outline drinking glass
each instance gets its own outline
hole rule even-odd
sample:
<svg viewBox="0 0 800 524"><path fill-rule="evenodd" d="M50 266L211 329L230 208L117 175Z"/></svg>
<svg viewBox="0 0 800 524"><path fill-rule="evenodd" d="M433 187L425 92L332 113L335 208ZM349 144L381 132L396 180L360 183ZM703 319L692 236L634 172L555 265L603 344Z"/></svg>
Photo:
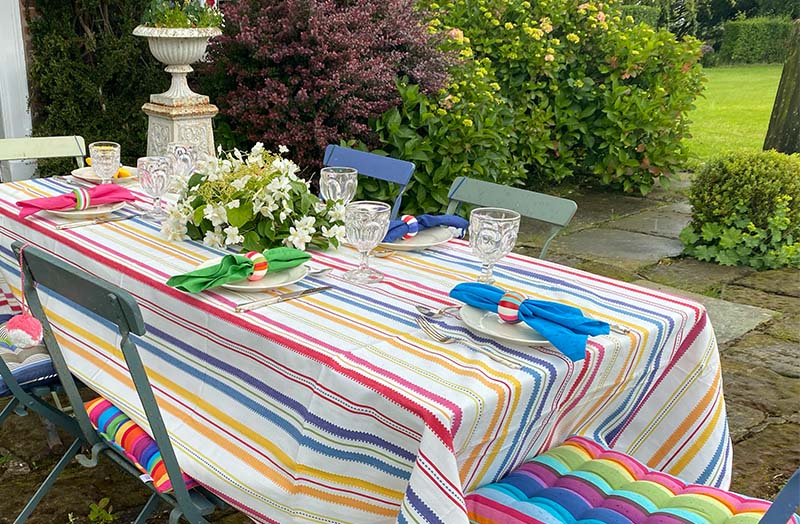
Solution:
<svg viewBox="0 0 800 524"><path fill-rule="evenodd" d="M481 274L477 277L477 281L489 284L494 282L493 273L493 265L512 250L516 242L520 224L520 214L516 211L500 208L485 207L473 209L470 215L469 228L469 239L472 250L482 263Z"/></svg>
<svg viewBox="0 0 800 524"><path fill-rule="evenodd" d="M144 215L149 218L160 220L166 217L166 213L162 207L161 198L169 189L173 168L170 158L163 156L149 156L138 158L137 165L139 180L143 191L154 199L152 210Z"/></svg>
<svg viewBox="0 0 800 524"><path fill-rule="evenodd" d="M357 170L349 167L323 167L320 173L320 193L324 200L341 200L343 204L347 204L354 198L357 187Z"/></svg>
<svg viewBox="0 0 800 524"><path fill-rule="evenodd" d="M179 191L184 187L195 170L197 163L197 156L193 145L181 143L170 143L167 147L167 156L171 159L173 166L173 177L171 187L174 191Z"/></svg>
<svg viewBox="0 0 800 524"><path fill-rule="evenodd" d="M371 201L357 201L349 203L346 207L344 223L348 242L361 253L361 259L359 267L344 274L343 278L353 283L360 284L369 284L379 282L383 279L383 273L369 267L369 252L382 241L388 231L391 208L387 203Z"/></svg>
<svg viewBox="0 0 800 524"><path fill-rule="evenodd" d="M117 172L120 166L120 159L121 145L115 142L102 141L89 144L89 152L93 170L101 180L101 184L108 184Z"/></svg>

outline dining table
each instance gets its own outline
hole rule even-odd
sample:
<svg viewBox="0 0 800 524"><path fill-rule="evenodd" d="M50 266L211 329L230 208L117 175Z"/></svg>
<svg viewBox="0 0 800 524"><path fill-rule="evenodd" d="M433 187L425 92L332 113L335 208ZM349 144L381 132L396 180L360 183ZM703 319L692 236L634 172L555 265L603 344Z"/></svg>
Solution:
<svg viewBox="0 0 800 524"><path fill-rule="evenodd" d="M211 492L260 523L421 523L468 524L464 495L573 435L587 436L687 481L727 488L730 481L732 449L727 423L717 342L705 308L693 300L516 253L509 254L495 265L495 285L533 298L575 306L587 316L613 324L610 334L588 337L584 358L573 361L545 341L530 343L497 334L491 324L466 325L450 292L457 283L474 281L481 268L465 239L452 238L416 251L395 251L370 263L386 275L378 284L354 285L341 276L359 265L359 253L349 247L311 252L310 268L332 270L277 288L254 292L218 287L190 294L166 285L168 279L230 252L192 240L167 241L156 224L128 206L113 213L138 215L127 219L67 229L56 229L71 220L45 211L20 219L18 201L70 192L75 187L68 177L52 177L0 184L0 312L9 315L20 312L19 265L11 250L12 241L28 242L132 293L141 308L148 332L136 341L182 469ZM118 347L119 334L103 320L41 289L44 306L72 373L91 389L109 399L146 430L147 422ZM427 317L435 328L500 353L515 365L499 362L465 344L435 342L418 326L419 308L457 307ZM239 313L235 306L246 301L324 285L331 289ZM134 184L128 187L146 203L150 200Z"/></svg>

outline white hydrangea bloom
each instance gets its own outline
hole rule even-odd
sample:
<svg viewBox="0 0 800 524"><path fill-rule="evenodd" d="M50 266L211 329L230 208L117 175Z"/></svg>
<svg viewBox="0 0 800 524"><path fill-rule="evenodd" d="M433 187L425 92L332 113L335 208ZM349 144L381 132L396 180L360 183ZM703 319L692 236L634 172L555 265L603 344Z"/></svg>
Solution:
<svg viewBox="0 0 800 524"><path fill-rule="evenodd" d="M289 150L287 146L283 145L279 145L278 148L279 153L284 154L289 152Z"/></svg>
<svg viewBox="0 0 800 524"><path fill-rule="evenodd" d="M345 217L346 207L343 203L336 203L328 212L328 218L332 221L343 221Z"/></svg>
<svg viewBox="0 0 800 524"><path fill-rule="evenodd" d="M297 229L294 227L290 227L290 233L287 238L287 242L297 249L304 250L306 246L306 244L311 242L312 238L311 234L309 234L307 230L301 229Z"/></svg>
<svg viewBox="0 0 800 524"><path fill-rule="evenodd" d="M343 225L335 225L328 228L325 226L322 227L322 231L323 237L331 239L331 238L335 238L340 241L343 241L345 238L346 230Z"/></svg>
<svg viewBox="0 0 800 524"><path fill-rule="evenodd" d="M300 219L295 221L295 226L299 229L304 229L308 231L313 234L316 230L314 227L316 220L316 218L312 216L305 216Z"/></svg>
<svg viewBox="0 0 800 524"><path fill-rule="evenodd" d="M225 245L240 244L244 242L244 236L240 235L238 227L228 226L223 230L225 234Z"/></svg>
<svg viewBox="0 0 800 524"><path fill-rule="evenodd" d="M250 175L246 175L242 177L237 179L232 182L231 181L231 186L235 188L235 189L239 191L243 190L248 182L251 178L251 176Z"/></svg>
<svg viewBox="0 0 800 524"><path fill-rule="evenodd" d="M225 206L229 209L235 209L240 207L240 200L238 199L234 199Z"/></svg>
<svg viewBox="0 0 800 524"><path fill-rule="evenodd" d="M226 211L224 206L215 206L211 204L207 204L204 208L203 212L204 218L208 219L212 224L215 228L227 222L227 216Z"/></svg>
<svg viewBox="0 0 800 524"><path fill-rule="evenodd" d="M207 231L203 240L203 244L207 246L212 247L219 248L223 246L224 238L222 233L221 228L217 227L213 230Z"/></svg>
<svg viewBox="0 0 800 524"><path fill-rule="evenodd" d="M169 216L162 224L161 232L168 241L178 241L183 240L187 233L188 232L185 220L181 217Z"/></svg>

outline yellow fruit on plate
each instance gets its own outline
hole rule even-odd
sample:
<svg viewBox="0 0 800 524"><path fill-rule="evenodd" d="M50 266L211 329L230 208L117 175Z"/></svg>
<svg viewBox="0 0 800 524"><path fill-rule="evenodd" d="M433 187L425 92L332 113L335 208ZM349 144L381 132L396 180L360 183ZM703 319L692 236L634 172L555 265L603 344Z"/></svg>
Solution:
<svg viewBox="0 0 800 524"><path fill-rule="evenodd" d="M127 178L132 176L131 172L126 168L124 167L120 167L116 173L115 172L114 178Z"/></svg>
<svg viewBox="0 0 800 524"><path fill-rule="evenodd" d="M85 163L89 166L91 166L91 157L87 157L85 160Z"/></svg>

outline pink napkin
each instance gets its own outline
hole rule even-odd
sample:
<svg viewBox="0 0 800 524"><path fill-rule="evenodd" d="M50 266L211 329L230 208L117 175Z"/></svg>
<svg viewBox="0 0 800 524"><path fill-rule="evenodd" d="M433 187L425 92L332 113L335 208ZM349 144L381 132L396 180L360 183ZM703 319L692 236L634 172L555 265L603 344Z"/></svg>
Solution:
<svg viewBox="0 0 800 524"><path fill-rule="evenodd" d="M19 201L15 204L21 208L19 215L22 219L41 210L87 209L87 207L136 200L135 196L127 189L117 184L103 184L87 189L76 189L69 193L56 196Z"/></svg>

